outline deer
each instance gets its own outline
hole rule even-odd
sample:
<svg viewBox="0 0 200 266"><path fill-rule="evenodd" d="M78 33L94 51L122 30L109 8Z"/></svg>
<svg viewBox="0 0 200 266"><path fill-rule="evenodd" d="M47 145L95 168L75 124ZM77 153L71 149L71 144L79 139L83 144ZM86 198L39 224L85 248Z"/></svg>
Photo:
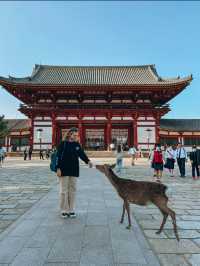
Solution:
<svg viewBox="0 0 200 266"><path fill-rule="evenodd" d="M114 187L119 195L123 201L123 207L122 214L120 222L122 224L124 221L125 211L127 212L128 218L128 224L127 229L131 229L132 225L131 224L130 207L130 203L142 206L146 206L149 203L153 203L159 209L163 216L163 219L159 229L155 234L160 234L163 230L165 224L169 215L172 219L173 229L177 241L179 241L179 237L177 229L176 220L176 213L171 209L167 206L168 198L166 194L167 186L161 183L152 182L146 181L139 181L128 179L121 178L114 173L113 168L116 166L114 165L103 164L105 165L96 165L96 169L103 173Z"/></svg>

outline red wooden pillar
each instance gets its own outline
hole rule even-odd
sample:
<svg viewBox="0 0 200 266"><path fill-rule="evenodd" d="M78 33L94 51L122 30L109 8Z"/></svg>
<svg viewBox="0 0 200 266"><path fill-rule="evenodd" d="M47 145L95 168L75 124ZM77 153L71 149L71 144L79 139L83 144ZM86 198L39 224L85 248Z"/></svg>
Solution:
<svg viewBox="0 0 200 266"><path fill-rule="evenodd" d="M160 133L159 135L160 127L160 114L157 114L156 119L156 143L159 143L160 141Z"/></svg>
<svg viewBox="0 0 200 266"><path fill-rule="evenodd" d="M56 146L56 117L54 112L52 115L52 148L55 144Z"/></svg>
<svg viewBox="0 0 200 266"><path fill-rule="evenodd" d="M110 146L112 138L112 130L111 119L110 115L109 115L107 123L106 132L106 138L107 150L111 149L110 148Z"/></svg>
<svg viewBox="0 0 200 266"><path fill-rule="evenodd" d="M30 132L29 143L30 147L34 148L33 147L34 133L34 117L35 116L31 115L30 128Z"/></svg>
<svg viewBox="0 0 200 266"><path fill-rule="evenodd" d="M83 128L82 121L81 117L79 117L78 124L79 133L80 143L83 147L84 144L83 135Z"/></svg>
<svg viewBox="0 0 200 266"><path fill-rule="evenodd" d="M133 136L134 138L133 143L136 149L138 145L138 132L137 128L138 130L137 124L138 114L134 114L133 117L134 120L133 121L132 127L133 131Z"/></svg>

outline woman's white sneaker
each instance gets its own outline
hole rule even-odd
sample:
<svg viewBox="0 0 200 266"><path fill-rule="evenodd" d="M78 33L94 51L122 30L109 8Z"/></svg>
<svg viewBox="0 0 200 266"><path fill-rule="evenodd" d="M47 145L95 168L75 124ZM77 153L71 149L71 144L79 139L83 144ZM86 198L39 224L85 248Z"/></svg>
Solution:
<svg viewBox="0 0 200 266"><path fill-rule="evenodd" d="M70 212L69 215L70 218L76 218L76 216L75 212Z"/></svg>

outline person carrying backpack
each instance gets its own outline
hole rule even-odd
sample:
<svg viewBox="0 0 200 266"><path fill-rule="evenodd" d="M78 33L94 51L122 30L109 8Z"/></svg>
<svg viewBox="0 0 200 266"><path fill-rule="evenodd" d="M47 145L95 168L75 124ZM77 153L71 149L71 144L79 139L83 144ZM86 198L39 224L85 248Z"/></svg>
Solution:
<svg viewBox="0 0 200 266"><path fill-rule="evenodd" d="M91 169L92 164L87 156L78 141L79 139L79 133L77 128L71 128L68 132L66 139L62 141L58 148L57 155L57 162L56 164L57 172L56 172L59 179L60 189L60 203L61 217L66 218L68 217L75 218L76 216L74 209L75 205L76 187L77 181L77 177L79 177L79 158L87 164L88 164Z"/></svg>
<svg viewBox="0 0 200 266"><path fill-rule="evenodd" d="M161 182L161 179L163 171L163 157L161 148L160 144L156 144L155 150L153 151L152 166L154 169L156 177L156 182Z"/></svg>

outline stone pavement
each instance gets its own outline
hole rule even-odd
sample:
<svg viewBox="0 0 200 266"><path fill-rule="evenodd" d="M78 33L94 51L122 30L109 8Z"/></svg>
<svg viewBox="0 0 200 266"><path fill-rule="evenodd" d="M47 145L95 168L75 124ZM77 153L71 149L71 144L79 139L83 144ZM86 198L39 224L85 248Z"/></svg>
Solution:
<svg viewBox="0 0 200 266"><path fill-rule="evenodd" d="M126 230L124 225L118 223L121 213L121 201L112 187L105 177L94 169L89 169L84 166L81 170L81 177L78 183L78 189L77 208L78 216L75 220L70 219L62 220L58 215L58 190L56 178L48 169L49 162L43 161L24 162L20 160L8 160L4 169L0 169L0 223L3 227L0 236L0 265L63 265L70 265L75 266L80 265L122 265L127 266L162 265L166 266L177 265L191 265L195 266L200 265L200 180L191 180L191 167L187 167L188 176L184 179L179 178L177 169L175 178L170 177L165 170L162 182L168 185L169 206L177 212L177 223L181 239L179 243L175 240L170 219L166 224L164 231L160 236L154 233L161 223L162 217L157 209L152 205L145 207L131 205L134 223L131 231ZM146 159L136 161L137 165L133 168L129 166L130 160L126 159L122 177L133 178L137 180L152 180L152 172ZM92 159L96 163L108 162L113 163L114 159L102 159ZM18 216L9 217L16 212ZM9 220L9 226L6 230L6 224Z"/></svg>
<svg viewBox="0 0 200 266"><path fill-rule="evenodd" d="M126 224L122 225L118 223L121 213L121 208L122 204L108 180L99 172L95 169L89 169L86 167L82 167L81 172L81 177L78 181L77 204L77 211L78 215L76 219L63 219L59 216L58 207L58 185L55 185L44 197L39 200L24 214L16 221L0 234L0 265L38 266L37 265L62 266L66 265L71 266L76 266L80 265L87 266L98 266L102 265L113 266L143 266L148 265L155 266L160 265L136 222L134 221L132 230L125 229ZM32 176L31 169L29 169L28 178ZM38 170L38 176L41 173L38 167L32 167Z"/></svg>
<svg viewBox="0 0 200 266"><path fill-rule="evenodd" d="M6 159L5 163L1 169L0 167L0 233L2 232L11 224L16 220L32 206L42 197L45 195L56 182L55 176L51 172L47 170L47 165L50 163L46 161L33 160L31 161L23 161L23 159L14 159L10 158Z"/></svg>

